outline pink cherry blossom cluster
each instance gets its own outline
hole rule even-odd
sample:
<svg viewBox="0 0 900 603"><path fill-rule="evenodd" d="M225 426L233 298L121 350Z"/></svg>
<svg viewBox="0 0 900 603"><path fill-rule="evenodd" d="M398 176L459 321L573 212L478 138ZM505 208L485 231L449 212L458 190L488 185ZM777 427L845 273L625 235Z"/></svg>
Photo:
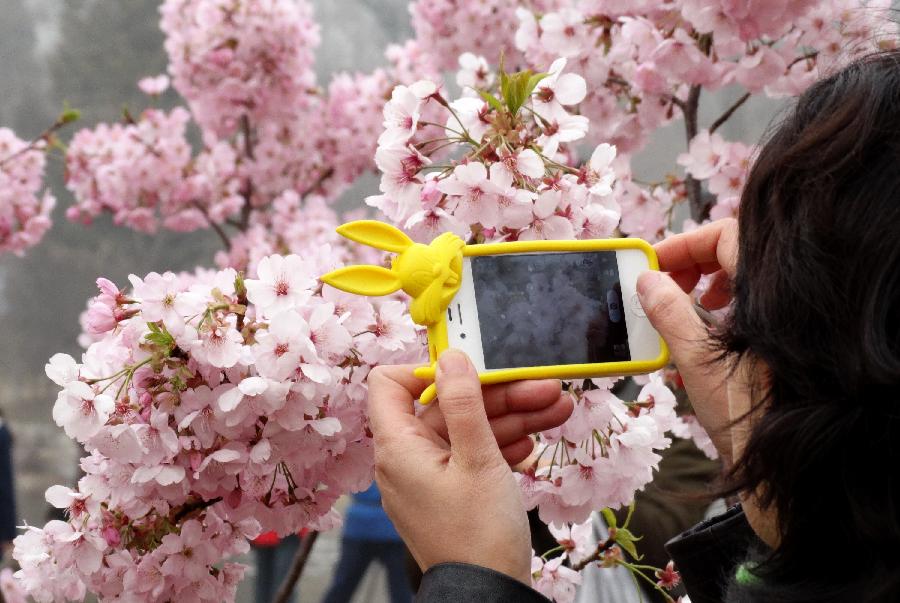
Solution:
<svg viewBox="0 0 900 603"><path fill-rule="evenodd" d="M540 434L536 458L532 468L518 475L527 506L531 508L537 507L542 521L557 526L584 523L593 511L605 508L617 508L632 503L635 492L651 482L653 471L661 457L656 452L668 448L670 441L665 434L676 426L675 396L663 381L660 374L653 374L634 402L625 402L612 393L613 380L599 379L584 383L574 382L569 387L576 406L572 416L559 428Z"/></svg>
<svg viewBox="0 0 900 603"><path fill-rule="evenodd" d="M569 108L582 101L586 93L584 78L565 72L566 59L555 60L546 74L519 73L495 75L488 73L485 59L464 54L457 80L479 88L466 88L460 98L448 102L437 83L427 80L396 87L384 109L384 130L379 139L375 159L381 173L380 194L367 199L367 203L380 209L389 219L409 230L416 239L429 240L443 231L453 231L471 241L549 239L610 236L619 222L619 207L611 198L616 148L604 143L596 148L589 161L575 167L570 165L573 154L571 144L585 137L589 124L587 118L570 113ZM422 117L440 108L438 122ZM428 136L419 135L425 126L435 133Z"/></svg>
<svg viewBox="0 0 900 603"><path fill-rule="evenodd" d="M297 115L315 82L313 52L319 41L318 25L313 21L311 4L304 0L168 0L161 5L162 29L166 36L165 47L169 57L169 69L175 89L187 100L198 123L218 136L228 136L240 128L242 119L249 119L251 123L290 120Z"/></svg>
<svg viewBox="0 0 900 603"><path fill-rule="evenodd" d="M710 211L710 218L715 220L726 217L736 217L739 202L753 157L754 148L742 143L725 141L717 132L712 134L707 130L703 130L690 143L688 152L680 155L677 159L678 164L684 167L685 171L699 181L706 181L708 192L716 196L717 201Z"/></svg>
<svg viewBox="0 0 900 603"><path fill-rule="evenodd" d="M503 52L516 60L520 57L507 33L514 26L516 6L521 3L516 0L416 0L409 5L417 41L428 54L434 58L435 65L442 70L455 69L457 58L465 51L497 59Z"/></svg>
<svg viewBox="0 0 900 603"><path fill-rule="evenodd" d="M311 50L318 42L307 2L235 2L170 0L161 7L175 87L188 101L191 111L179 107L169 113L149 108L137 120L80 131L74 138L67 154L67 183L77 202L67 212L68 217L87 223L102 212L110 212L117 223L152 233L158 226L183 231L213 227L229 248L234 246L225 231L235 229L245 251L247 240L260 238L247 230L278 220L278 198L297 192L301 206L309 195L333 200L363 172L374 167L375 142L381 127L381 109L393 85L390 73L379 69L371 74L337 75L325 93L314 87ZM167 75L141 79L138 87L153 98L159 95L170 85ZM192 119L201 127L203 147L194 155L185 135Z"/></svg>
<svg viewBox="0 0 900 603"><path fill-rule="evenodd" d="M248 550L248 540L266 529L285 535L306 527L325 530L340 521L331 506L343 494L366 487L372 476L371 438L365 423L366 376L374 363L421 360L424 347L402 301L394 299L371 301L321 285L317 276L337 266L341 254L324 247L306 257L271 255L258 260L252 280L231 269L178 275L171 273L130 276L131 291L122 290L105 278L98 281L100 293L89 305L85 322L98 339L88 347L80 362L62 353L52 357L46 373L61 389L53 409L53 420L86 449L77 490L55 485L47 490L47 501L68 513L69 521L52 521L42 528L30 527L16 539L14 555L22 567L16 578L38 602L81 600L88 590L104 600L159 601L232 601L244 567L222 560Z"/></svg>
<svg viewBox="0 0 900 603"><path fill-rule="evenodd" d="M692 86L713 90L735 83L751 92L773 96L798 95L824 71L876 47L897 45L897 24L888 17L889 1L831 0L827 2L769 0L751 3L722 0L710 2L704 0L611 2L557 0L553 9L539 12L519 8L515 43L531 66L541 66L551 56L568 57L571 69L586 78L590 92L580 110L599 126L592 134L596 139L617 144L624 153L640 149L650 132L668 121L687 103Z"/></svg>
<svg viewBox="0 0 900 603"><path fill-rule="evenodd" d="M161 222L164 227L180 231L190 231L221 223L238 212L243 204L237 162L238 156L228 143L218 143L194 157L185 133L191 115L181 107L168 112L148 108L135 123L106 125L101 123L94 129L82 129L74 135L66 156L66 183L77 201L66 210L70 219L88 223L102 212L110 212L115 222L140 231L155 232Z"/></svg>
<svg viewBox="0 0 900 603"><path fill-rule="evenodd" d="M612 392L615 381L607 379L571 383L568 390L575 403L575 409L568 421L559 428L540 434L537 452L531 467L517 475L528 508L538 507L540 518L547 523L559 547L532 557L533 586L552 600L564 603L573 602L581 577L579 570L593 563L601 567L624 566L636 574L647 568L636 565L635 536L628 529L628 520L619 527L611 510L633 503L635 493L651 481L660 459L658 452L671 444L665 432L680 429L683 421L675 415L676 397L665 384L661 373L654 373L633 402L623 401ZM598 542L594 535L591 513L601 510L608 529L608 539ZM559 557L547 557L560 552Z"/></svg>
<svg viewBox="0 0 900 603"><path fill-rule="evenodd" d="M42 193L45 164L44 142L32 145L18 138L13 131L0 127L0 253L11 252L21 255L30 247L39 243L51 225L50 215L57 201L48 189Z"/></svg>

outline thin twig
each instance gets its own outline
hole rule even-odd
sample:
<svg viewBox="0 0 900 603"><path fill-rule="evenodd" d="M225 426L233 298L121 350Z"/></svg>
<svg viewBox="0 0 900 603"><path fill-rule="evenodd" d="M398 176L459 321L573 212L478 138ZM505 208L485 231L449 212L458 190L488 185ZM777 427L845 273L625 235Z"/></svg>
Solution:
<svg viewBox="0 0 900 603"><path fill-rule="evenodd" d="M308 187L304 190L300 196L305 199L306 196L313 192L317 189L329 178L334 175L334 167L329 167L321 173L313 183Z"/></svg>
<svg viewBox="0 0 900 603"><path fill-rule="evenodd" d="M730 119L731 117L751 96L751 92L746 92L730 107L718 118L712 124L709 129L709 133L714 133L717 129Z"/></svg>
<svg viewBox="0 0 900 603"><path fill-rule="evenodd" d="M222 501L222 497L217 497L206 501L201 500L186 504L173 516L172 523L176 524L183 519L194 512L202 510Z"/></svg>
<svg viewBox="0 0 900 603"><path fill-rule="evenodd" d="M597 549L588 557L579 563L572 566L573 571L579 572L592 563L601 560L604 553L616 544L615 540L611 537L603 542L598 544Z"/></svg>
<svg viewBox="0 0 900 603"><path fill-rule="evenodd" d="M211 220L207 211L197 200L193 200L192 203L203 215L209 225L216 233L225 245L226 250L231 250L231 242L229 237L221 226Z"/></svg>
<svg viewBox="0 0 900 603"><path fill-rule="evenodd" d="M295 555L289 572L282 583L276 595L273 600L273 603L286 603L289 601L294 588L302 574L303 570L311 552L314 544L319 534L317 531L309 531L303 537L299 547Z"/></svg>
<svg viewBox="0 0 900 603"><path fill-rule="evenodd" d="M37 144L42 141L48 143L52 134L65 126L68 122L60 118L50 126L36 138L28 143L26 146L12 154L0 160L0 169L9 162L37 148Z"/></svg>

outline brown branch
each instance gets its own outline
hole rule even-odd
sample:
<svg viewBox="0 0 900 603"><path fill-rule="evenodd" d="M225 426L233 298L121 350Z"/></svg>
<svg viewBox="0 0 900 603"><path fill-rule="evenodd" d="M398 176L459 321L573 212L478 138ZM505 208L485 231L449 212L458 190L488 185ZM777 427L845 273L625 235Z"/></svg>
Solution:
<svg viewBox="0 0 900 603"><path fill-rule="evenodd" d="M227 250L231 250L231 242L229 237L221 226L210 219L207 211L197 200L193 200L192 203L204 216L207 222L223 242Z"/></svg>
<svg viewBox="0 0 900 603"><path fill-rule="evenodd" d="M50 126L36 138L28 143L26 146L12 154L0 160L0 168L17 158L37 148L37 144L42 141L49 142L53 134L72 120L67 121L61 116Z"/></svg>
<svg viewBox="0 0 900 603"><path fill-rule="evenodd" d="M786 70L788 70L798 63L807 60L817 58L819 51L813 51L813 52L800 56L796 58L787 66Z"/></svg>
<svg viewBox="0 0 900 603"><path fill-rule="evenodd" d="M305 199L306 196L313 192L318 188L329 178L334 174L334 167L330 167L325 170L317 177L316 181L302 192L300 196Z"/></svg>
<svg viewBox="0 0 900 603"><path fill-rule="evenodd" d="M252 131L249 118L245 113L241 118L241 130L244 137L244 151L246 156L251 160L255 159L252 138Z"/></svg>
<svg viewBox="0 0 900 603"><path fill-rule="evenodd" d="M241 232L245 232L248 228L252 209L252 204L253 186L252 182L248 181L245 190L241 193L244 200L239 221L237 227ZM252 130L249 118L245 113L241 118L241 129L244 140L244 154L250 161L255 160L253 143L252 138Z"/></svg>
<svg viewBox="0 0 900 603"><path fill-rule="evenodd" d="M571 569L577 572L579 572L592 563L601 560L604 553L613 547L616 543L613 537L611 537L606 540L598 544L597 549L588 557L577 564L573 565Z"/></svg>
<svg viewBox="0 0 900 603"><path fill-rule="evenodd" d="M708 215L709 207L703 198L701 182L688 173L685 179L685 185L690 207L692 219L699 223L703 221ZM699 102L701 86L695 85L691 87L683 109L687 142L688 146L697 135L699 130L698 124Z"/></svg>
<svg viewBox="0 0 900 603"><path fill-rule="evenodd" d="M288 575L286 576L273 600L273 603L287 603L303 571L319 532L315 531L309 531L303 537L294 558Z"/></svg>
<svg viewBox="0 0 900 603"><path fill-rule="evenodd" d="M709 132L713 133L729 119L752 95L750 92L747 92L743 95L717 119L713 123L709 128Z"/></svg>
<svg viewBox="0 0 900 603"><path fill-rule="evenodd" d="M222 501L222 497L217 497L207 501L201 500L184 505L173 517L171 523L176 525L184 518L193 512L205 509L217 503Z"/></svg>

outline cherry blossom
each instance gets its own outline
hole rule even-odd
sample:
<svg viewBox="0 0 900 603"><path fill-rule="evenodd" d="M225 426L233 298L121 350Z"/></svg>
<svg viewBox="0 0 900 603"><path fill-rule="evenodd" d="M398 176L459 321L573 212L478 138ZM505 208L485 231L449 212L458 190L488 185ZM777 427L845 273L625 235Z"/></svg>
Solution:
<svg viewBox="0 0 900 603"><path fill-rule="evenodd" d="M308 0L167 0L160 6L169 70L137 82L143 93L156 98L172 87L185 103L170 110L150 108L75 133L65 154L66 184L75 199L65 215L84 224L108 213L115 223L141 231L213 229L222 242L214 270L132 276L128 290L102 278L82 317L83 356L53 355L44 370L59 389L52 418L85 448L78 485L49 487L46 500L69 514L68 521L26 528L15 542L16 582L38 601L82 600L90 591L102 601L232 601L245 568L223 560L244 552L260 530L331 529L340 522L334 506L340 495L366 487L371 478L372 444L366 422L366 375L378 363L422 362L426 346L402 296L374 300L351 296L321 284L317 276L348 263L383 264L383 253L345 245L333 229L344 219L330 205L361 174L375 169L381 183L365 203L424 243L449 230L470 242L637 236L653 241L676 229L735 214L755 149L725 137L720 126L750 98L798 95L825 72L871 49L897 46L897 23L884 18L887 1L842 0L740 3L732 0L570 2L566 0L413 0L410 11L415 38L388 48L386 66L368 73L342 73L319 83L312 66L319 35ZM533 463L517 475L526 503L548 523L560 547L535 558L533 579L538 590L559 601L572 600L582 564L612 567L634 559L635 536L607 510L630 506L636 492L648 484L671 435L691 438L711 457L716 450L693 416L676 417L673 395L661 374L645 379L634 401L618 397L612 379L566 383L576 409L564 426L539 434ZM48 230L54 198L42 189L45 153L54 146L53 130L31 144L0 128L0 251L24 252ZM658 128L674 122L684 126L688 145L673 152L677 160L650 178L632 173L631 161ZM698 112L701 96L729 85L736 93L733 106L706 123ZM586 537L599 511L610 532L607 541L595 544ZM657 575L664 589L678 576L668 566ZM0 588L10 600L8 579L0 575Z"/></svg>
<svg viewBox="0 0 900 603"><path fill-rule="evenodd" d="M304 527L328 529L336 522L331 507L342 493L367 487L372 471L371 436L365 425L365 376L373 364L400 359L419 360L425 349L403 303L393 300L368 301L324 288L310 275L322 273L334 259L302 260L296 256L263 256L253 278L244 278L233 270L130 277L134 289L124 292L106 279L99 280L101 291L94 303L124 308L122 318L87 348L80 362L65 355L54 355L45 370L60 388L53 419L86 448L78 488L49 487L46 500L69 514L69 522L50 522L43 528L30 528L16 539L15 555L22 569L15 575L26 591L40 601L79 600L89 590L104 600L114 600L126 593L143 601L158 601L162 597L201 601L233 600L242 569L222 560L248 550L248 540L264 529L286 534Z"/></svg>
<svg viewBox="0 0 900 603"><path fill-rule="evenodd" d="M43 142L32 148L7 128L0 128L0 253L10 251L21 256L27 249L39 243L51 225L50 216L56 202L54 196L47 190L42 193L45 162Z"/></svg>

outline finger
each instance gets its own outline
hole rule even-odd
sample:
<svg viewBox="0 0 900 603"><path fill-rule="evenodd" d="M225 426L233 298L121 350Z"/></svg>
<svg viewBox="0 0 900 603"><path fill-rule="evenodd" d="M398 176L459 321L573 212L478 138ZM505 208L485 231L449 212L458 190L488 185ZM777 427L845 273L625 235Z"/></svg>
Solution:
<svg viewBox="0 0 900 603"><path fill-rule="evenodd" d="M561 383L557 380L539 380L537 381L524 381L486 386L482 386L482 392L486 414L490 418L512 413L529 412L539 412L556 402L560 395L561 389ZM443 437L447 437L446 426L439 402L429 405L418 417Z"/></svg>
<svg viewBox="0 0 900 603"><path fill-rule="evenodd" d="M540 411L528 413L518 413L505 415L490 420L491 427L497 441L501 448L531 434L557 427L566 421L570 416L574 406L570 395L566 394L558 397L557 401L552 405Z"/></svg>
<svg viewBox="0 0 900 603"><path fill-rule="evenodd" d="M555 402L561 393L561 382L555 378L546 380L521 381L492 385L483 387L483 394L487 416L492 417L508 413L534 411L540 410Z"/></svg>
<svg viewBox="0 0 900 603"><path fill-rule="evenodd" d="M376 438L383 437L402 425L411 425L417 422L414 412L414 401L428 384L414 377L412 373L414 367L410 365L400 365L392 366L384 365L373 368L367 377L368 387L368 405L370 426Z"/></svg>
<svg viewBox="0 0 900 603"><path fill-rule="evenodd" d="M451 449L452 458L465 467L472 469L484 467L501 461L501 456L486 415L480 382L474 367L466 355L461 351L450 349L439 356L436 382L440 408L446 423Z"/></svg>
<svg viewBox="0 0 900 603"><path fill-rule="evenodd" d="M667 238L654 246L659 259L660 269L667 272L678 272L688 269L695 268L706 275L721 269L733 276L736 268L738 244L738 235L737 220L729 218L707 224L689 233L683 233Z"/></svg>
<svg viewBox="0 0 900 603"><path fill-rule="evenodd" d="M498 445L502 448L528 435L557 427L566 421L571 414L574 406L570 394L557 395L553 403L539 410L499 415L488 420ZM437 434L444 438L448 437L445 423L441 419L441 422L431 426ZM434 418L438 417L440 413L435 413Z"/></svg>
<svg viewBox="0 0 900 603"><path fill-rule="evenodd" d="M694 290L702 275L701 271L696 267L691 267L683 270L670 272L670 276L679 286L684 292L689 293Z"/></svg>
<svg viewBox="0 0 900 603"><path fill-rule="evenodd" d="M706 308L710 310L715 310L723 308L729 304L733 296L731 283L731 279L725 271L722 270L715 273L712 277L708 288L700 298L700 303Z"/></svg>
<svg viewBox="0 0 900 603"><path fill-rule="evenodd" d="M501 453L505 461L511 466L522 462L532 453L534 446L534 442L531 438L525 437L517 440L509 445L501 448Z"/></svg>
<svg viewBox="0 0 900 603"><path fill-rule="evenodd" d="M522 412L511 412L494 416L489 419L490 426L497 442L500 447L507 445L524 436L557 427L567 420L573 409L573 403L570 395L557 393L552 403L539 409ZM443 438L448 438L447 428L438 406L433 412L429 409L427 418L424 422Z"/></svg>
<svg viewBox="0 0 900 603"><path fill-rule="evenodd" d="M691 297L680 289L676 282L666 274L653 271L647 271L638 276L637 289L641 304L649 320L667 343L673 360L684 380L698 382L709 369L708 364L712 357L708 341L708 333L702 321L693 308Z"/></svg>

